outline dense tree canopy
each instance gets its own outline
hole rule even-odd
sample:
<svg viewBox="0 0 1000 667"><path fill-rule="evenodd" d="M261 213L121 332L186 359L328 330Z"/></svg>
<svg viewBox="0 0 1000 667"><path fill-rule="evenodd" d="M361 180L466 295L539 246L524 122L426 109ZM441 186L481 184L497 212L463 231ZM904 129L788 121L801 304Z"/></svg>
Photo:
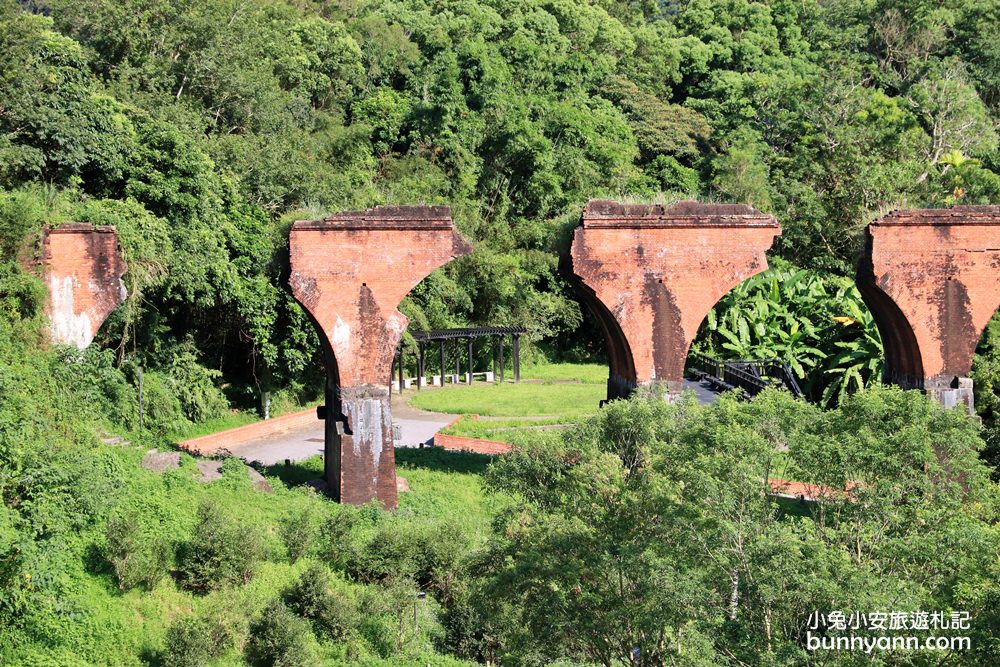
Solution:
<svg viewBox="0 0 1000 667"><path fill-rule="evenodd" d="M45 186L49 210L36 221L72 218L119 223L131 264L144 268L130 279L134 298L105 330L104 339L156 362L156 347L179 345L192 335L204 361L240 384L294 388L316 364L316 337L282 287L287 264L284 237L289 219L381 203L451 203L459 228L476 242L476 252L421 283L404 306L418 327L466 323L527 323L534 339L556 341L556 350L584 352L600 344L556 270L557 254L585 199L598 196L669 199L683 196L748 202L776 215L784 227L777 251L795 264L849 273L864 224L889 206L987 202L1000 196L997 138L997 1L936 2L695 0L662 2L507 1L427 2L229 0L222 2L3 1L0 13L0 187L11 192Z"/></svg>
<svg viewBox="0 0 1000 667"><path fill-rule="evenodd" d="M865 224L892 207L1000 203L1000 0L0 0L0 661L15 664L468 664L747 665L998 664L1000 628L996 476L1000 459L1000 317L987 328L973 373L984 427L913 392L878 387L856 392L879 377L880 340L851 280ZM290 222L378 204L447 203L475 251L421 281L401 307L418 329L465 324L527 325L534 355L601 359L601 336L558 272L559 256L587 198L662 201L684 198L751 203L783 225L771 271L746 282L721 300L702 327L697 346L719 356L776 356L790 363L817 406L769 391L751 404L727 396L710 408L632 397L559 435L553 423L486 472L491 499L480 498L481 459L454 457L441 474L433 450L405 474L448 477L443 492L394 514L331 504L307 490L286 466L273 498L253 491L244 464L229 458L214 486L195 481L191 458L161 477L139 466L146 449L236 407L254 409L265 395L296 407L322 390L320 345L310 320L286 290ZM127 264L128 297L85 352L50 347L46 340L37 257L42 226L70 221L116 225ZM972 650L961 655L814 653L802 646L809 612L838 609L961 610L973 613ZM778 477L826 485L814 503L775 501L768 479ZM146 421L137 425L140 376Z"/></svg>

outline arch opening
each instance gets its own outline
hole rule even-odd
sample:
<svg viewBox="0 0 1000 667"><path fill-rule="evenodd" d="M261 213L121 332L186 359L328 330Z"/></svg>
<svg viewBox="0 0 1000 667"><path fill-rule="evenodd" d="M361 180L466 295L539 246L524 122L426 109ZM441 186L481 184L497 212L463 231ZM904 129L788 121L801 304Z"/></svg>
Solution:
<svg viewBox="0 0 1000 667"><path fill-rule="evenodd" d="M833 405L846 395L882 378L884 365L882 343L876 316L851 278L797 267L776 257L771 268L744 281L725 294L713 307L700 325L688 359L687 369L690 375L715 388L738 387L750 396L770 386L786 389L815 403Z"/></svg>

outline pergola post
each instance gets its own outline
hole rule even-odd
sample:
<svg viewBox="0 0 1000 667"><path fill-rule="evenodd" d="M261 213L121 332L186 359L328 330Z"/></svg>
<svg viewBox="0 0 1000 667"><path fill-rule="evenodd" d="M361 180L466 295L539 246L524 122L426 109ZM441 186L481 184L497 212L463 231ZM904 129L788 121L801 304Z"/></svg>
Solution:
<svg viewBox="0 0 1000 667"><path fill-rule="evenodd" d="M519 335L514 333L512 342L513 366L514 379L515 383L519 382L520 377L519 368Z"/></svg>
<svg viewBox="0 0 1000 667"><path fill-rule="evenodd" d="M417 388L419 391L425 380L425 346L423 342L418 342L418 369Z"/></svg>
<svg viewBox="0 0 1000 667"><path fill-rule="evenodd" d="M498 338L499 346L498 350L499 376L500 383L504 382L504 340L505 336L501 335Z"/></svg>
<svg viewBox="0 0 1000 667"><path fill-rule="evenodd" d="M445 354L445 344L443 339L439 341L440 380L442 388L444 385L444 378L446 373Z"/></svg>
<svg viewBox="0 0 1000 667"><path fill-rule="evenodd" d="M402 394L404 390L404 349L402 344L399 349L398 360L398 377L399 393Z"/></svg>
<svg viewBox="0 0 1000 667"><path fill-rule="evenodd" d="M469 337L467 340L468 348L468 384L473 385L474 360L473 355L473 338Z"/></svg>

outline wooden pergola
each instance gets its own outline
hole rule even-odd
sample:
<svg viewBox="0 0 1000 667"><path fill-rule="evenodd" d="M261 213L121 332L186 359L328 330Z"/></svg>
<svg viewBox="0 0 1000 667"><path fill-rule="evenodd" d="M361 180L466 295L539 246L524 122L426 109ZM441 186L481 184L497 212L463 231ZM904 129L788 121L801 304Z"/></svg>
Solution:
<svg viewBox="0 0 1000 667"><path fill-rule="evenodd" d="M475 365L473 342L479 338L490 338L492 342L492 365L494 377L504 382L504 361L505 339L510 335L511 341L514 381L520 382L520 357L519 340L521 335L528 333L525 327L476 327L423 331L419 331L412 334L418 345L417 374L417 389L419 389L426 375L427 349L437 341L441 381L442 385L447 374L446 343L453 341L452 347L454 351L455 373L456 382L461 373L462 357L462 347L466 348L467 375L466 382L472 384ZM399 392L403 392L404 382L404 352L401 344L395 359L398 374Z"/></svg>

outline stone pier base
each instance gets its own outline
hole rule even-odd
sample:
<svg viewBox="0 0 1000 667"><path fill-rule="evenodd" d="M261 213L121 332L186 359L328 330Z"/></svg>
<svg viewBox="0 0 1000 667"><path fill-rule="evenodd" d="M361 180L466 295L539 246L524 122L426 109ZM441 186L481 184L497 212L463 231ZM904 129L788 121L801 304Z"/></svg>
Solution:
<svg viewBox="0 0 1000 667"><path fill-rule="evenodd" d="M925 384L925 394L948 409L960 405L971 415L975 415L973 379L965 377L956 377L949 381L930 381Z"/></svg>
<svg viewBox="0 0 1000 667"><path fill-rule="evenodd" d="M331 493L338 501L354 504L363 504L376 497L386 509L394 509L397 504L397 496L389 387L367 386L343 388L338 391L339 410L326 410L325 476Z"/></svg>

